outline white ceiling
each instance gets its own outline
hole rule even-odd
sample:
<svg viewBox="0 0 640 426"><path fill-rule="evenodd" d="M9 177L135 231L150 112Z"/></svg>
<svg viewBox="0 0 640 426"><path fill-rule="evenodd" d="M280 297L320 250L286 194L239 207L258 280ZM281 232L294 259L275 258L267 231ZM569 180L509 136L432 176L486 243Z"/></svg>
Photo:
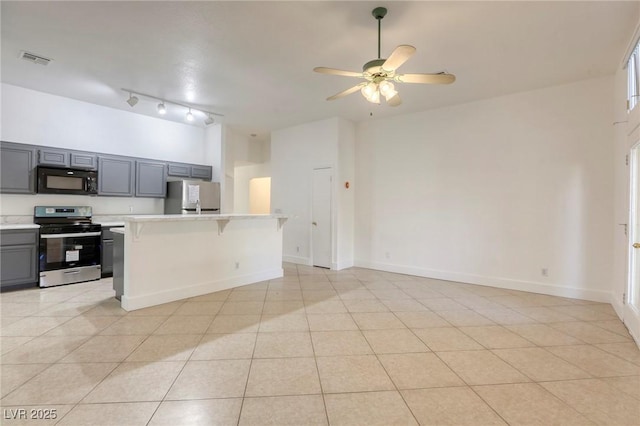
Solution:
<svg viewBox="0 0 640 426"><path fill-rule="evenodd" d="M1 1L1 76L3 82L88 102L156 116L155 102L141 101L133 110L125 102L128 95L119 89L125 88L193 105L225 115L224 122L246 133L264 134L276 129L335 116L355 121L413 112L616 73L639 16L639 2L593 2L456 2L337 1L273 2L59 2ZM386 57L399 43L415 45L417 53L399 70L404 73L449 71L458 77L454 85L440 86L402 84L399 89L404 104L396 108L370 104L358 93L329 103L325 98L356 84L359 80L346 77L322 75L312 72L313 67L322 66L359 71L364 63L377 57L377 24L370 11L380 5L390 10L382 22L382 57ZM20 49L55 59L46 67L17 59ZM184 111L169 113L167 118L183 122Z"/></svg>

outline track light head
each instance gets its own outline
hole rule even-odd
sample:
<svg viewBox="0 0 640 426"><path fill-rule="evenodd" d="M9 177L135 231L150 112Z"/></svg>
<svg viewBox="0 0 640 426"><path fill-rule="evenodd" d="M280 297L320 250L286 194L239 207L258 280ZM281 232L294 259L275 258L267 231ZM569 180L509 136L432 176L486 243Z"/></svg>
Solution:
<svg viewBox="0 0 640 426"><path fill-rule="evenodd" d="M157 109L158 113L162 115L166 114L166 107L163 101L157 105Z"/></svg>
<svg viewBox="0 0 640 426"><path fill-rule="evenodd" d="M135 97L131 92L129 98L127 101L128 104L132 107L133 107L138 103L139 99L136 95Z"/></svg>
<svg viewBox="0 0 640 426"><path fill-rule="evenodd" d="M186 117L187 121L192 122L194 119L194 117L191 111L191 108L189 108L189 110L187 114L186 113Z"/></svg>
<svg viewBox="0 0 640 426"><path fill-rule="evenodd" d="M207 117L204 121L205 125L210 125L214 123L215 121L213 116L210 112Z"/></svg>

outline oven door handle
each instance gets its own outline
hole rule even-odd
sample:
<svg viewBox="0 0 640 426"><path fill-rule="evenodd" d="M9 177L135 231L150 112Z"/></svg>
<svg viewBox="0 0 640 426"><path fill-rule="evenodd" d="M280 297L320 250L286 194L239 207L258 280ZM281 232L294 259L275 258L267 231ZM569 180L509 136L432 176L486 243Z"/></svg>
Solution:
<svg viewBox="0 0 640 426"><path fill-rule="evenodd" d="M57 239L71 237L79 237L100 236L102 232L82 232L80 233L74 233L52 234L42 234L41 233L40 238L45 239Z"/></svg>

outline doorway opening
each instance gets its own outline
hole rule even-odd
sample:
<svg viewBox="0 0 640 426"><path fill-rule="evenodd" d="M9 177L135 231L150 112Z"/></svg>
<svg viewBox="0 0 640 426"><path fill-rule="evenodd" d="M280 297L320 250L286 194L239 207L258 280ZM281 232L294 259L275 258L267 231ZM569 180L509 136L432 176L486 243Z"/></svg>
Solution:
<svg viewBox="0 0 640 426"><path fill-rule="evenodd" d="M249 210L250 214L270 214L271 177L261 177L259 178L254 178L249 180Z"/></svg>

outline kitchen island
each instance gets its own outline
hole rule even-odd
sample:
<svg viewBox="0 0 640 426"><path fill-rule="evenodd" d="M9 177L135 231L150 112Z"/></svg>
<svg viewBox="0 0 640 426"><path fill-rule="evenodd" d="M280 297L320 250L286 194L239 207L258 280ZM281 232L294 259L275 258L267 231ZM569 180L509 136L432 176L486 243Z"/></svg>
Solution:
<svg viewBox="0 0 640 426"><path fill-rule="evenodd" d="M120 260L114 263L114 287L120 298L122 308L129 311L262 281L283 276L282 261L282 228L287 219L284 215L241 215L205 214L199 215L153 215L124 217L125 228L111 230L123 234L123 238L114 240L116 244L121 244ZM120 249L114 246L114 255Z"/></svg>

